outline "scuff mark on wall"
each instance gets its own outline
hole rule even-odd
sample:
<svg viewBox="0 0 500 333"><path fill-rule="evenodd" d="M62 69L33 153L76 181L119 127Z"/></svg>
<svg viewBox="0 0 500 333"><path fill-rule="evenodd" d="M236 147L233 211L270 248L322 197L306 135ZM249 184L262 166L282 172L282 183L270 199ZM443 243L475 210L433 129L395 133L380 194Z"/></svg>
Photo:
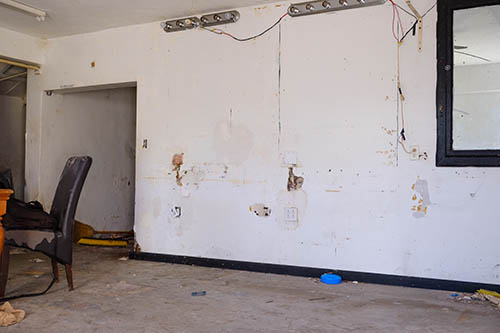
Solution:
<svg viewBox="0 0 500 333"><path fill-rule="evenodd" d="M301 189L303 185L304 181L304 178L299 176L295 176L294 172L293 167L290 167L289 170L289 174L287 187L288 191L292 191Z"/></svg>
<svg viewBox="0 0 500 333"><path fill-rule="evenodd" d="M430 200L430 196L428 188L428 182L425 180L417 179L416 183L412 185L412 190L417 193L413 195L412 200L417 203L412 207L413 215L416 218L421 218L426 216L428 211L428 207L433 203Z"/></svg>
<svg viewBox="0 0 500 333"><path fill-rule="evenodd" d="M176 173L176 181L178 186L183 186L182 182L183 174L181 177L181 173L180 169L183 164L183 153L179 154L174 154L173 158L172 159L173 171L177 172Z"/></svg>

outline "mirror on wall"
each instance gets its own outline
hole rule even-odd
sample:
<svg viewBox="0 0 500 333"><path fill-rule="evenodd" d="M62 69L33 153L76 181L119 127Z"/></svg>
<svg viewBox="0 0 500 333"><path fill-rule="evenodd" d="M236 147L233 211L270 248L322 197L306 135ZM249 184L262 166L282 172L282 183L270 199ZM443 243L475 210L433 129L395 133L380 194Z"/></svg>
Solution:
<svg viewBox="0 0 500 333"><path fill-rule="evenodd" d="M437 137L436 166L475 167L500 167L500 0L438 0L437 5L438 16L437 29L437 88L436 92L437 112Z"/></svg>
<svg viewBox="0 0 500 333"><path fill-rule="evenodd" d="M500 5L481 7L455 10L453 14L453 48L454 58L453 113L452 117L453 123L453 150L477 150L500 149Z"/></svg>

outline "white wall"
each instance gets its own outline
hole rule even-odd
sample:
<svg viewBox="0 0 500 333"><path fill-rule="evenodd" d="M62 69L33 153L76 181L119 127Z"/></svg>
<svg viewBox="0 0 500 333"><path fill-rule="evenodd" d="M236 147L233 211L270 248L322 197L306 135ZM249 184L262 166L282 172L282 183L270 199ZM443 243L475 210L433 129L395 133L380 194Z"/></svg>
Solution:
<svg viewBox="0 0 500 333"><path fill-rule="evenodd" d="M387 5L300 18L285 18L282 27L257 40L241 43L203 31L165 34L157 23L121 28L49 41L43 74L33 82L33 97L47 89L136 81L138 85L136 204L135 230L142 250L149 252L264 262L492 283L500 283L499 245L496 231L499 214L496 208L500 171L496 169L436 168L434 159L436 136L435 103L436 68L435 9L424 20L424 48L422 54L417 51L417 38L410 36L401 48L402 86L406 96L405 115L408 145L418 144L429 156L428 160L410 161L397 144L398 118L396 99L397 46L391 34L392 8ZM284 13L287 5L260 8L242 8L240 22L223 28L239 36L246 36L262 31ZM305 178L304 188L295 192L287 192L288 169L282 165L281 155L288 151L297 153L299 164L294 173ZM184 153L182 188L177 185L171 162L175 153ZM51 128L42 121L42 139L29 144L30 156L37 157ZM269 218L256 217L248 208L257 203L268 205L273 210ZM283 216L285 207L298 207L299 223L286 223ZM40 109L31 104L28 123L37 125ZM182 206L182 217L172 219L170 209L175 206ZM434 3L430 0L418 1L418 8L422 13ZM141 149L143 139L148 139L148 149ZM411 26L411 20L405 18L405 26Z"/></svg>
<svg viewBox="0 0 500 333"><path fill-rule="evenodd" d="M5 57L26 62L41 64L43 60L43 56L42 49L46 42L46 41L20 33L9 30L8 29L0 28L0 57Z"/></svg>
<svg viewBox="0 0 500 333"><path fill-rule="evenodd" d="M1 135L0 142L0 171L11 169L15 194L15 197L22 200L24 197L24 189L25 179L24 175L25 157L25 130L26 116L25 101L23 98L0 95L0 131Z"/></svg>
<svg viewBox="0 0 500 333"><path fill-rule="evenodd" d="M79 202L76 219L91 226L96 230L127 231L132 229L134 223L135 148L136 94L135 87L95 91L52 95L43 97L43 105L42 122L44 127L41 157L41 199L49 207L62 170L68 157L88 155L94 159Z"/></svg>

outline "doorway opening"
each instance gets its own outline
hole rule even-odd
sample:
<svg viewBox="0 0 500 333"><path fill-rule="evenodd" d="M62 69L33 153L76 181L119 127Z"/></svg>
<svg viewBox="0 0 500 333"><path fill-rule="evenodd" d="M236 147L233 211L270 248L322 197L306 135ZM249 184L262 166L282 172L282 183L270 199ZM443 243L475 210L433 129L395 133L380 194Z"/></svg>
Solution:
<svg viewBox="0 0 500 333"><path fill-rule="evenodd" d="M3 181L2 184L8 182L14 191L14 197L20 200L24 200L25 180L25 143L26 121L26 101L27 79L27 70L23 68L8 64L0 63L0 131L1 135L0 142L0 176Z"/></svg>
<svg viewBox="0 0 500 333"><path fill-rule="evenodd" d="M136 140L136 87L95 87L91 90L54 92L43 97L41 171L41 193L48 195L54 193L60 173L67 159L72 156L91 156L93 162L81 195L75 220L86 228L90 227L96 231L108 231L125 232L133 230L135 202L135 162ZM43 203L50 203L52 198L44 198Z"/></svg>

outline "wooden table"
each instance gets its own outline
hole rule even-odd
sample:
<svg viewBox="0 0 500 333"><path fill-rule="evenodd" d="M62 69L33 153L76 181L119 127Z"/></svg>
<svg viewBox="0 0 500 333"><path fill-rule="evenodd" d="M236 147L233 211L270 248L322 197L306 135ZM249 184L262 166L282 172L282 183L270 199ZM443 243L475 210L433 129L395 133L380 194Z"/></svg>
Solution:
<svg viewBox="0 0 500 333"><path fill-rule="evenodd" d="M2 226L1 225L2 216L6 213L7 203L10 197L13 193L13 191L12 190L4 189L0 189L0 257L2 252L4 243L4 230Z"/></svg>

